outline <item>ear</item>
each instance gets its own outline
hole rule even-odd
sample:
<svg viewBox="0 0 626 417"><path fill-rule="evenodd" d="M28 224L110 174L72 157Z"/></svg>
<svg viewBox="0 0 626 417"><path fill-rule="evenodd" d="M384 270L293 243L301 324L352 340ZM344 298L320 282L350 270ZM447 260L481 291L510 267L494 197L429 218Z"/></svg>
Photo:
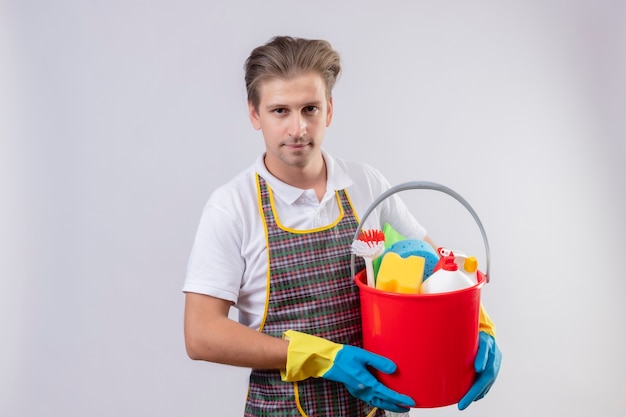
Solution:
<svg viewBox="0 0 626 417"><path fill-rule="evenodd" d="M326 127L330 126L332 120L333 112L333 101L331 96L328 101L328 106L326 120Z"/></svg>
<svg viewBox="0 0 626 417"><path fill-rule="evenodd" d="M259 115L257 111L251 101L248 101L248 111L250 120L252 125L254 129L259 130L261 129L261 124Z"/></svg>

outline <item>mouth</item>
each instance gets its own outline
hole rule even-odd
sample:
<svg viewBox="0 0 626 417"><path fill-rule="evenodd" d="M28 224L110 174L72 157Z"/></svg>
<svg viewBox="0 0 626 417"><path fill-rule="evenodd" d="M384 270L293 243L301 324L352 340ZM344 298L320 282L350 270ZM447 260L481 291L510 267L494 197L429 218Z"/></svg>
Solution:
<svg viewBox="0 0 626 417"><path fill-rule="evenodd" d="M311 145L310 144L309 142L292 142L290 143L284 143L283 146L286 147L290 149L298 150L303 149Z"/></svg>

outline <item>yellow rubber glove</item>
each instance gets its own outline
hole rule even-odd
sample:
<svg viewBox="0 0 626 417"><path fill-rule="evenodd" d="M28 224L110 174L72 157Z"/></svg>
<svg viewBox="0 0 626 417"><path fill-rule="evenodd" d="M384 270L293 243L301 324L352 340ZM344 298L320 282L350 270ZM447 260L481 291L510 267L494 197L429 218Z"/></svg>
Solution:
<svg viewBox="0 0 626 417"><path fill-rule="evenodd" d="M289 341L286 369L281 371L281 377L284 381L295 382L311 377L319 377L344 384L352 395L373 406L387 410L399 412L405 412L415 404L411 398L393 391L382 384L369 372L368 365L384 373L394 373L397 366L389 359L354 346L338 344L322 338L288 329L282 336Z"/></svg>
<svg viewBox="0 0 626 417"><path fill-rule="evenodd" d="M494 322L490 318L487 313L482 304L481 303L479 314L479 332L484 332L490 335L494 338L496 337L496 328Z"/></svg>
<svg viewBox="0 0 626 417"><path fill-rule="evenodd" d="M331 342L325 339L292 330L288 330L283 334L283 338L290 341L289 342L286 370L281 370L281 377L283 381L293 382L303 380L310 377L322 377L333 365L334 358L343 345Z"/></svg>

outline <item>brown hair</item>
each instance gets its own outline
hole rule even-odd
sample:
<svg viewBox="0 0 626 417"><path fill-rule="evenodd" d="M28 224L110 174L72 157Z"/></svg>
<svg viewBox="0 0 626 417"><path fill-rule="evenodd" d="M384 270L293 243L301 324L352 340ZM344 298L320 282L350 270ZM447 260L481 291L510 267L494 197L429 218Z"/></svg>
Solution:
<svg viewBox="0 0 626 417"><path fill-rule="evenodd" d="M257 110L260 100L259 88L261 83L268 79L276 78L289 79L307 72L318 72L325 82L327 100L331 97L333 88L341 70L340 56L327 41L279 36L273 38L267 43L254 49L244 64L245 74L245 81L248 99Z"/></svg>

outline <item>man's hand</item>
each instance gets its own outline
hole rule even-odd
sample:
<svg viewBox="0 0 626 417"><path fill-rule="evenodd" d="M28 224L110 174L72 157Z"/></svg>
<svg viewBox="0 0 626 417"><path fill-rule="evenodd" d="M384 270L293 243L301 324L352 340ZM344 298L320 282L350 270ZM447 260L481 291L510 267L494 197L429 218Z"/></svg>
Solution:
<svg viewBox="0 0 626 417"><path fill-rule="evenodd" d="M394 373L397 366L390 360L384 357L354 346L338 344L325 339L303 333L290 330L285 333L285 338L289 339L286 370L281 373L283 381L297 381L310 377L320 377L344 384L352 395L373 406L383 409L398 412L405 412L415 405L414 401L409 397L398 393L381 384L368 370L368 366L385 373Z"/></svg>
<svg viewBox="0 0 626 417"><path fill-rule="evenodd" d="M480 400L487 394L497 377L501 364L502 354L497 345L494 337L485 332L479 332L479 348L474 363L475 370L477 374L476 380L466 395L458 402L458 410L464 410L474 401Z"/></svg>

